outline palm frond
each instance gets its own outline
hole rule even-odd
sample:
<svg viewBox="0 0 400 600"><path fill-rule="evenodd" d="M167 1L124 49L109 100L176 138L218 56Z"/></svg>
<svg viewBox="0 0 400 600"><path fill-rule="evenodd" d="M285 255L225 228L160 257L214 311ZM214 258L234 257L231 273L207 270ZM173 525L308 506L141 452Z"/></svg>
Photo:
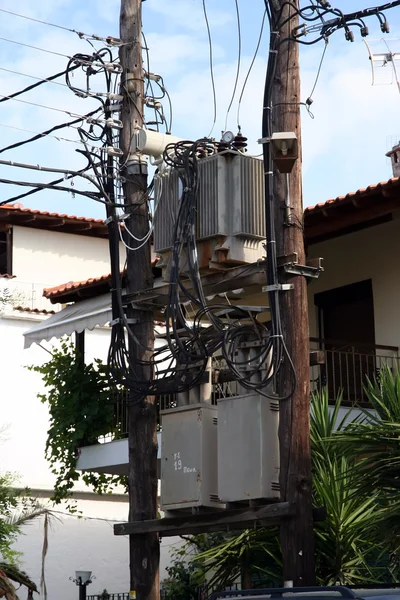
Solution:
<svg viewBox="0 0 400 600"><path fill-rule="evenodd" d="M2 562L0 564L0 573L3 572L6 577L16 583L22 585L26 587L30 590L39 593L38 589L36 585L29 577L24 571L20 570L17 566L13 564L9 564Z"/></svg>

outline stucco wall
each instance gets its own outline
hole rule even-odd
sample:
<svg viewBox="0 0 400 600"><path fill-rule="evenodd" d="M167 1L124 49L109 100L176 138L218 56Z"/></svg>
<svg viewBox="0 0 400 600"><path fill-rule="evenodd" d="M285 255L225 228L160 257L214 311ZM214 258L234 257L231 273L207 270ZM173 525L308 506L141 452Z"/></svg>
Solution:
<svg viewBox="0 0 400 600"><path fill-rule="evenodd" d="M388 223L372 227L311 246L309 250L309 257L323 257L325 271L321 274L319 279L310 283L308 289L309 296L310 336L317 336L317 314L314 302L314 294L320 292L368 279L372 279L375 320L376 344L400 346L400 282L398 261L400 256L400 237L399 233L400 221L396 219Z"/></svg>
<svg viewBox="0 0 400 600"><path fill-rule="evenodd" d="M82 512L82 518L66 515L64 507L58 507L49 532L49 545L45 570L48 595L49 600L76 600L78 596L78 589L69 577L74 577L75 570L91 570L96 578L87 589L89 595L99 593L106 589L110 592L129 592L129 545L127 536L113 536L113 523L127 520L128 506L127 502L113 502L78 500L77 509ZM22 567L39 587L40 582L44 519L42 518L25 526L24 532L15 545L15 549L23 552ZM166 578L165 568L169 559L171 546L182 543L178 538L164 538L161 544L160 579Z"/></svg>
<svg viewBox="0 0 400 600"><path fill-rule="evenodd" d="M35 324L31 318L19 316L15 319L0 317L0 335L2 342L0 346L1 391L0 400L0 427L7 426L0 443L0 470L17 472L20 476L19 485L52 490L54 479L44 455L49 420L47 408L37 399L37 393L44 390L40 375L25 369L27 365L40 364L48 360L49 356L46 350L34 344L27 350L23 349L23 332ZM102 500L79 500L77 507L85 518L80 519L64 514L57 514L61 521L54 521L49 533L49 546L46 569L48 599L71 600L78 598L78 589L69 579L77 569L92 570L96 578L88 589L88 594L100 592L105 588L113 592L129 591L129 558L127 537L114 537L112 526L114 521L126 521L128 516L128 502L106 502ZM39 587L43 536L43 519L31 523L24 528L24 535L20 536L14 547L23 553L22 566ZM97 329L86 333L86 355L88 360L98 357L105 359L109 341L109 330ZM166 577L165 567L169 561L171 546L180 542L175 538L165 538L161 545L160 577ZM83 484L77 484L76 489L87 490ZM61 506L54 509L65 513L65 507ZM42 343L44 348L51 348L51 343Z"/></svg>
<svg viewBox="0 0 400 600"><path fill-rule="evenodd" d="M108 240L85 236L15 226L13 230L13 273L22 281L32 281L48 285L56 285L70 281L78 281L107 274L110 270ZM121 244L121 267L125 259L125 253Z"/></svg>
<svg viewBox="0 0 400 600"><path fill-rule="evenodd" d="M2 342L0 346L0 357L2 390L0 400L1 415L0 426L8 427L3 436L4 440L0 447L1 469L19 472L21 477L21 484L31 487L52 489L54 478L44 457L45 445L49 420L47 407L38 400L37 394L45 390L40 375L28 370L26 366L42 364L50 358L45 348L51 349L52 344L43 342L42 347L34 344L27 350L23 349L24 340L22 333L34 325L34 321L22 318L12 319L2 317L0 321L0 334ZM104 328L86 332L86 355L88 362L95 358L106 359L109 342L109 331Z"/></svg>

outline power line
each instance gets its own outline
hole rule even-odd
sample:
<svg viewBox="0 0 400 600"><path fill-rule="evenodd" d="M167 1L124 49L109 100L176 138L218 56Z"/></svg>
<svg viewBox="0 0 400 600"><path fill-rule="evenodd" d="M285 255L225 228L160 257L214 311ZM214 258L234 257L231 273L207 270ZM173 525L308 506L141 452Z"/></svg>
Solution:
<svg viewBox="0 0 400 600"><path fill-rule="evenodd" d="M207 30L209 46L209 62L211 81L213 97L214 113L212 127L208 136L210 138L215 125L217 116L217 104L215 83L213 67L213 53L211 33L210 27L207 14L206 2L203 0L203 11Z"/></svg>
<svg viewBox="0 0 400 600"><path fill-rule="evenodd" d="M67 84L63 84L53 81L56 79L66 74L67 70L62 71L45 79L38 78L28 75L25 76L38 79L38 83L33 84L27 87L22 90L18 91L0 99L0 103L9 100L13 99L25 93L34 89L47 82L63 86ZM0 70L6 71L22 75L26 75L25 74L14 71L9 70L5 68L0 68ZM74 65L69 68L70 71L75 70L82 65Z"/></svg>
<svg viewBox="0 0 400 600"><path fill-rule="evenodd" d="M97 187L99 186L96 181L90 176L85 174L80 171L67 170L63 169L56 168L17 162L11 161L0 160L0 164L5 166L21 168L30 170L34 170L52 173L57 173L62 174L69 177L75 177L79 176L85 178Z"/></svg>
<svg viewBox="0 0 400 600"><path fill-rule="evenodd" d="M0 41L5 41L5 42L14 44L33 49L47 53L65 58L70 59L71 59L71 57L65 54L35 46L27 44L17 41L6 38L0 37Z"/></svg>
<svg viewBox="0 0 400 600"><path fill-rule="evenodd" d="M264 29L265 21L267 14L267 10L265 9L263 16L259 35L258 40L254 54L247 73L244 81L238 103L237 116L237 125L240 129L240 114L241 104L245 89L247 85L248 81L250 75L256 59L257 57L262 38Z"/></svg>
<svg viewBox="0 0 400 600"><path fill-rule="evenodd" d="M16 185L24 187L29 187L41 189L48 189L60 191L65 191L74 194L82 195L91 199L105 203L105 202L101 200L97 192L84 191L78 190L74 188L70 188L63 186L54 185L41 183L37 182L31 182L19 181L4 179L0 179L0 183L11 185ZM0 206L1 206L10 202L9 198L8 200L0 202Z"/></svg>
<svg viewBox="0 0 400 600"><path fill-rule="evenodd" d="M89 118L100 111L102 109L99 108L86 114L84 118L78 118L70 122L60 124L56 125L45 131L40 133L36 133L33 137L10 145L1 149L0 148L0 153L4 152L8 150L13 149L28 143L35 141L40 138L49 136L52 132L81 123L84 119ZM18 129L18 128L12 126L6 125L0 125L2 126L11 128ZM77 140L75 143L80 143L85 144L82 142ZM54 138L59 139L55 136L50 136ZM65 140L66 141L73 141L71 140Z"/></svg>
<svg viewBox="0 0 400 600"><path fill-rule="evenodd" d="M319 80L320 75L325 56L329 41L328 37L325 41L325 45L320 61L316 76L312 90L306 102L306 107L308 111L312 102L313 102L312 97L314 93Z"/></svg>
<svg viewBox="0 0 400 600"><path fill-rule="evenodd" d="M9 198L4 202L1 204L14 202L39 192L42 188L37 188L30 190L27 192ZM66 180L71 179L71 177L66 176L68 177L63 177L55 180L48 183L49 186L53 186L58 184L61 183ZM83 173L92 168L92 165L88 165L80 171Z"/></svg>
<svg viewBox="0 0 400 600"><path fill-rule="evenodd" d="M0 41L4 41L8 43L14 44L33 49L46 53L66 58L69 60L73 60L81 65L105 67L104 63L97 63L92 61L88 61L83 59L78 59L65 54L43 48L18 41L7 39L9 38L0 37ZM117 69L118 65L114 63L114 69Z"/></svg>
<svg viewBox="0 0 400 600"><path fill-rule="evenodd" d="M234 0L235 2L235 6L237 22L238 40L238 54L236 76L231 99L227 110L225 122L225 130L226 132L228 118L236 93L237 86L240 72L241 58L241 30L240 15L238 3L238 0Z"/></svg>
<svg viewBox="0 0 400 600"><path fill-rule="evenodd" d="M79 140L74 140L66 138L45 133L40 133L35 131L17 127L1 123L0 122L0 127L11 129L23 132L35 134L35 136L42 137L47 137L55 139L58 141L68 142L76 144L84 144ZM0 149L0 153L1 153L9 149L9 147L5 147L7 148ZM25 142L18 143L18 145L25 143L28 141L23 141Z"/></svg>
<svg viewBox="0 0 400 600"><path fill-rule="evenodd" d="M1 67L0 66L0 70L5 72L14 74L34 79L42 83L48 82L56 85L69 88L68 87L65 83L55 82L57 81L52 81L51 78L42 78L21 72ZM65 71L62 73L65 74Z"/></svg>
<svg viewBox="0 0 400 600"><path fill-rule="evenodd" d="M74 29L63 26L24 15L15 12L0 8L0 12L6 13L17 17L49 26L73 33L77 34L81 38L88 38L104 42L110 45L121 45L120 41L116 38L109 36L105 38L94 34L87 34Z"/></svg>
<svg viewBox="0 0 400 600"><path fill-rule="evenodd" d="M71 117L74 117L86 120L85 116L70 112L65 110L47 106L41 104L23 100L13 97L14 96L4 95L0 94L0 103L2 98L7 99L37 107L58 112L66 114Z"/></svg>

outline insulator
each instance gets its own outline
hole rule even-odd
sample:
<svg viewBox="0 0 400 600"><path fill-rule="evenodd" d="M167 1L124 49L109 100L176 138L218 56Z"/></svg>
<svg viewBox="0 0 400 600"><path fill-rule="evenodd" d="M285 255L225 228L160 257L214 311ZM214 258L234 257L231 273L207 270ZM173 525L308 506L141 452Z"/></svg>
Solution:
<svg viewBox="0 0 400 600"><path fill-rule="evenodd" d="M236 150L240 152L246 152L247 144L247 137L243 136L241 132L239 131L237 135L235 137L232 144L232 147Z"/></svg>
<svg viewBox="0 0 400 600"><path fill-rule="evenodd" d="M230 148L229 144L221 140L217 145L218 149L218 152L221 152L226 150Z"/></svg>

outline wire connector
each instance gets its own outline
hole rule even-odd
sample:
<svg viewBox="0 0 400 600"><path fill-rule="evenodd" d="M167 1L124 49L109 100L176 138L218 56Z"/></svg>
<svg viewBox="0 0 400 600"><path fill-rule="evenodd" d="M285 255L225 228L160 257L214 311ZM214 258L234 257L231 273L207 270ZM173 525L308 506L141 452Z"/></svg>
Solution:
<svg viewBox="0 0 400 600"><path fill-rule="evenodd" d="M123 152L120 148L109 146L107 148L106 146L106 151L109 156L123 156Z"/></svg>
<svg viewBox="0 0 400 600"><path fill-rule="evenodd" d="M285 291L289 291L293 289L295 285L291 284L275 284L271 285L263 286L262 291L263 292Z"/></svg>

